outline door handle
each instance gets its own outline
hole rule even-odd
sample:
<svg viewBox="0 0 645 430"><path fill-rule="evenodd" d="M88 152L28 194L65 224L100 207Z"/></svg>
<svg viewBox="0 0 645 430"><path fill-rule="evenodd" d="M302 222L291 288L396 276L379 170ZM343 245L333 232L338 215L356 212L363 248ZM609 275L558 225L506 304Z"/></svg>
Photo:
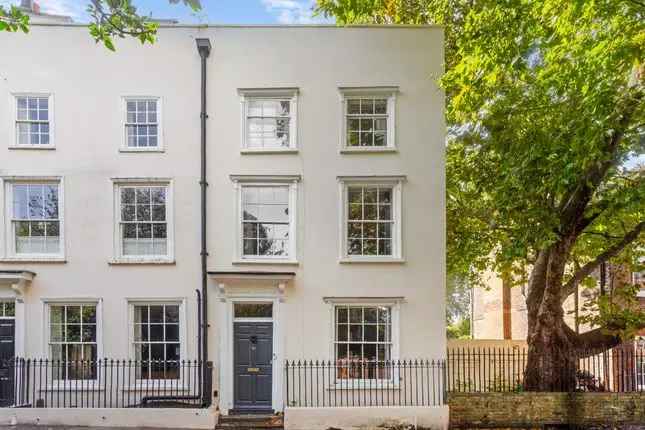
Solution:
<svg viewBox="0 0 645 430"><path fill-rule="evenodd" d="M259 373L260 369L256 367L249 367L251 368L247 368L247 372L250 373Z"/></svg>

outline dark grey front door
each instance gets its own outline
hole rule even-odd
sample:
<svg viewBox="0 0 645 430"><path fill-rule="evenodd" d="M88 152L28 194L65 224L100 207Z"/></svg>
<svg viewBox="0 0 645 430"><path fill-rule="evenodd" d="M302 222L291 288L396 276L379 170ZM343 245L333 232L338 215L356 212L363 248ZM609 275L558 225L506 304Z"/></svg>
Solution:
<svg viewBox="0 0 645 430"><path fill-rule="evenodd" d="M273 322L251 321L253 322L234 322L234 410L242 412L257 412L270 411L272 403L272 386Z"/></svg>
<svg viewBox="0 0 645 430"><path fill-rule="evenodd" d="M14 402L14 379L15 375L14 368L15 342L15 320L11 319L0 319L0 407L11 406Z"/></svg>

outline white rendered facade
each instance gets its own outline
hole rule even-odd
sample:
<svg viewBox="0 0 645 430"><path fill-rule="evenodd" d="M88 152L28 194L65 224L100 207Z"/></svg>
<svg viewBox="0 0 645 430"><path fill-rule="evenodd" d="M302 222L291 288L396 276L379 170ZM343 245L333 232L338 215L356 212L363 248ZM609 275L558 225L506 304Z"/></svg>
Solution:
<svg viewBox="0 0 645 430"><path fill-rule="evenodd" d="M168 306L164 331L183 359L198 358L196 289L200 289L200 234L199 141L200 58L195 47L195 38L209 38L212 44L207 73L208 233L208 356L214 363L215 402L224 413L234 407L232 332L236 302L272 304L273 355L272 410L283 410L281 368L285 359L338 359L338 344L352 343L336 337L346 322L338 321L340 309L361 309L361 331L387 330L387 339L360 346L361 356L388 359L444 356L445 199L443 94L434 81L442 72L442 30L430 27L161 27L156 44L146 47L133 40L119 41L115 54L92 42L85 27L70 25L34 25L29 34L0 34L0 275L0 297L16 301L16 356L52 358L58 306L87 306L88 346L72 347L96 358L137 358L136 330L142 330L142 312L152 319L148 306ZM33 132L18 133L19 121L46 123ZM383 311L383 328L368 318ZM32 211L32 201L44 202L40 211ZM347 354L357 354L358 347L349 345ZM25 219L17 211L26 204Z"/></svg>

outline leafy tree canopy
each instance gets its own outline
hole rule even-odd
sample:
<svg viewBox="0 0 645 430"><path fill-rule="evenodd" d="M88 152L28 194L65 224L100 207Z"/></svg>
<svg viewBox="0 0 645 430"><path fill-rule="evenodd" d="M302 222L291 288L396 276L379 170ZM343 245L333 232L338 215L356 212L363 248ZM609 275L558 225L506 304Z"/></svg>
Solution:
<svg viewBox="0 0 645 430"><path fill-rule="evenodd" d="M136 9L132 4L132 0L92 0L86 9L92 20L89 25L89 30L91 35L97 43L102 43L106 48L115 51L114 38L134 37L143 43L154 43L159 23L154 22L151 18L138 14ZM7 31L12 32L21 31L27 33L30 25L29 16L24 9L14 6L4 7L0 5L0 31ZM195 11L201 10L200 0L167 0L174 4L181 2Z"/></svg>

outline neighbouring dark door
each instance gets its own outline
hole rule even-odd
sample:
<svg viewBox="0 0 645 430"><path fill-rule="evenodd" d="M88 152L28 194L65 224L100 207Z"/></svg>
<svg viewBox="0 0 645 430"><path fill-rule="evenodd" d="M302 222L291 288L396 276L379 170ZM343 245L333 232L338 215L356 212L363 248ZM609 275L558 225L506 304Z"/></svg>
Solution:
<svg viewBox="0 0 645 430"><path fill-rule="evenodd" d="M273 336L273 322L254 322L234 322L234 410L241 412L271 412L272 398L272 376Z"/></svg>
<svg viewBox="0 0 645 430"><path fill-rule="evenodd" d="M14 379L15 375L14 368L15 344L15 319L0 319L0 407L6 407L14 404Z"/></svg>

